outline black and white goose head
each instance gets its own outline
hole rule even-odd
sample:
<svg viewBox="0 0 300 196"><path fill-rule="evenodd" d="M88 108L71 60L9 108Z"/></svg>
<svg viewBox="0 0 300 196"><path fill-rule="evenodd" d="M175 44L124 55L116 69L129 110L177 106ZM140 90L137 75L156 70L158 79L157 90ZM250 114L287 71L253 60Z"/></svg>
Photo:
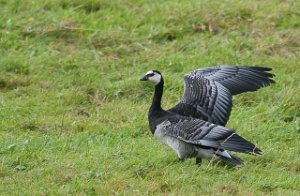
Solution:
<svg viewBox="0 0 300 196"><path fill-rule="evenodd" d="M160 72L156 70L151 70L147 72L140 80L141 81L148 81L152 82L155 86L161 83L163 80L162 76Z"/></svg>

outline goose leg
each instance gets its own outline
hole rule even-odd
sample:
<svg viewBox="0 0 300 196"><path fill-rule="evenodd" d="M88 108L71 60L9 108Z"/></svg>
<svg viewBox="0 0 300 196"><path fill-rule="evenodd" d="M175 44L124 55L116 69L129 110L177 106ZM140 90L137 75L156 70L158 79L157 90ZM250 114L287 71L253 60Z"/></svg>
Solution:
<svg viewBox="0 0 300 196"><path fill-rule="evenodd" d="M196 157L196 164L200 166L202 162L202 159L200 157Z"/></svg>
<svg viewBox="0 0 300 196"><path fill-rule="evenodd" d="M182 158L178 158L179 162L184 162L184 159Z"/></svg>

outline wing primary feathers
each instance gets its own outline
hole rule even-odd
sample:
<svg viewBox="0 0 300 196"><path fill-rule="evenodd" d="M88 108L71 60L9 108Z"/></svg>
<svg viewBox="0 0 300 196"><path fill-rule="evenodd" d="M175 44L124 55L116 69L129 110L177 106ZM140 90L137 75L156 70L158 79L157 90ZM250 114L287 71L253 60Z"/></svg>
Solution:
<svg viewBox="0 0 300 196"><path fill-rule="evenodd" d="M228 88L233 95L249 91L254 91L264 86L267 86L275 82L275 81L271 79L275 76L274 74L267 72L273 69L265 67L249 66L221 66L219 67L211 68L207 68L195 70L187 74L195 78L199 77L211 80L218 82ZM256 83L256 89L250 86Z"/></svg>
<svg viewBox="0 0 300 196"><path fill-rule="evenodd" d="M260 154L263 152L253 144L250 142L241 137L237 134L236 133L232 133L226 140L221 143L221 145L224 149L237 152L245 153L249 154L251 153L256 154Z"/></svg>

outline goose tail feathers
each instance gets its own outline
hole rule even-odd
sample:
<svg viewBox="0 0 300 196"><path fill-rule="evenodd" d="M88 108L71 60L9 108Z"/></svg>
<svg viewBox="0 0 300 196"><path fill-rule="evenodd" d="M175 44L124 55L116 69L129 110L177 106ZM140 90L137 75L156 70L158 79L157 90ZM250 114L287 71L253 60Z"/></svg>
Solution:
<svg viewBox="0 0 300 196"><path fill-rule="evenodd" d="M231 158L223 156L219 156L220 159L229 165L233 167L238 167L242 166L244 161L238 157L234 155L230 154Z"/></svg>

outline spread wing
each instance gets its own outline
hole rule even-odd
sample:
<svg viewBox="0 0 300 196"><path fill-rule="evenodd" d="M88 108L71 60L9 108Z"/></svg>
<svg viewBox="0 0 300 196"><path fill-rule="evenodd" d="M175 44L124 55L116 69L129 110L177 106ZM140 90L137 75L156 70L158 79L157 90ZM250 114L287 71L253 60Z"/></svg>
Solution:
<svg viewBox="0 0 300 196"><path fill-rule="evenodd" d="M220 125L225 125L229 118L232 106L232 95L250 91L255 91L264 86L269 85L275 81L271 79L274 75L267 72L271 70L271 68L247 66L220 66L222 67L205 68L192 71L184 77L184 91L180 102L174 107L169 110L171 111L185 116L189 116L204 120Z"/></svg>
<svg viewBox="0 0 300 196"><path fill-rule="evenodd" d="M267 72L273 69L265 67L245 66L219 66L221 67L206 68L194 70L187 75L192 78L203 78L217 82L225 87L230 91L232 95L234 95L245 92L254 91L258 90L262 87L267 86L276 82L271 78L275 76L274 74Z"/></svg>
<svg viewBox="0 0 300 196"><path fill-rule="evenodd" d="M191 119L189 120L183 120L176 122L164 121L163 123L164 129L163 127L164 134L169 136L174 137L185 142L200 146L204 148L211 148L223 150L227 150L244 153L250 154L251 153L257 154L261 154L261 150L252 143L243 138L236 133L232 130L222 126L217 125L197 119Z"/></svg>
<svg viewBox="0 0 300 196"><path fill-rule="evenodd" d="M232 104L232 98L231 94L228 89L227 89L220 84L213 81L201 78L192 78L188 75L184 77L184 91L180 102L174 107L169 110L171 111L186 116L190 116L210 122L221 125L225 125L229 118L231 112Z"/></svg>

